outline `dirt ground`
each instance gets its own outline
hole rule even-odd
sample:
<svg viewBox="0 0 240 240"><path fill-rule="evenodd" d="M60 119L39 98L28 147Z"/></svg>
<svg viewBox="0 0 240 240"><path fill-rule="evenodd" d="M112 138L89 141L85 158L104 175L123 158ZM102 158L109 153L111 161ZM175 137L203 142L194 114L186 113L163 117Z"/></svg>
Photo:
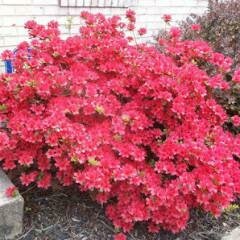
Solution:
<svg viewBox="0 0 240 240"><path fill-rule="evenodd" d="M104 210L101 206L92 201L88 194L84 193L80 193L77 189L61 189L49 190L44 192L34 188L21 192L25 200L24 231L22 235L17 237L16 240L112 240L114 235L114 228L110 221L105 217ZM128 236L128 240L220 240L224 233L240 225L240 209L238 208L227 212L217 219L208 214L196 210L192 211L191 218L186 229L179 234L175 235L168 232L162 231L157 234L148 234L144 224L138 224L132 232Z"/></svg>

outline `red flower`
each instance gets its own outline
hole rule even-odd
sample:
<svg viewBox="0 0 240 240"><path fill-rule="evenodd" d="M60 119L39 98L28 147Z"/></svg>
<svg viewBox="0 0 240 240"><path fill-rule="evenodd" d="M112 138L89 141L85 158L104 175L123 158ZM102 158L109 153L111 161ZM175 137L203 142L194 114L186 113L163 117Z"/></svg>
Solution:
<svg viewBox="0 0 240 240"><path fill-rule="evenodd" d="M30 185L31 183L35 181L38 174L35 170L34 172L28 173L30 174L23 173L20 177L21 183L26 186Z"/></svg>
<svg viewBox="0 0 240 240"><path fill-rule="evenodd" d="M47 173L43 173L43 176L41 176L37 183L37 185L39 188L48 189L51 185L51 178L52 178L51 174Z"/></svg>
<svg viewBox="0 0 240 240"><path fill-rule="evenodd" d="M5 148L9 146L9 139L8 135L4 132L0 132L0 141L1 143L0 147L0 151Z"/></svg>
<svg viewBox="0 0 240 240"><path fill-rule="evenodd" d="M19 154L19 163L22 165L30 166L33 162L33 158L32 154L27 151L25 151Z"/></svg>
<svg viewBox="0 0 240 240"><path fill-rule="evenodd" d="M236 115L231 118L234 125L236 126L240 126L240 116Z"/></svg>
<svg viewBox="0 0 240 240"><path fill-rule="evenodd" d="M71 165L70 166L70 161L68 159L56 158L55 161L55 165L58 169L59 168L60 171L67 171L68 169Z"/></svg>
<svg viewBox="0 0 240 240"><path fill-rule="evenodd" d="M222 126L229 119L223 108L214 100L213 93L215 88L227 89L229 85L225 80L225 73L231 69L232 60L222 54L216 52L203 40L182 40L180 28L171 28L168 37L159 40L160 47L147 44L134 44L127 31L135 28L135 13L129 9L126 14L127 24L117 16L108 18L101 14L81 13L85 23L80 29L80 34L64 39L60 37L57 22L51 22L45 26L32 21L26 23L31 41L18 44L14 58L14 74L0 74L0 164L4 170L14 169L21 174L20 179L23 185L28 186L33 183L44 190L51 186L52 178L64 186L78 184L81 191L93 191L98 202L106 204L106 213L116 228L126 232L130 231L137 222L149 222L148 231L155 232L162 228L174 232L181 231L186 225L192 208L200 208L217 216L240 194L240 163L233 158L240 155L240 137L224 130ZM234 72L233 81L240 84L240 70ZM214 76L204 69L202 65L210 65L214 70ZM232 121L237 128L240 124L239 116L233 116ZM115 235L115 239L127 239L123 233ZM162 17L167 24L171 19L171 15ZM11 52L5 52L5 59L11 59ZM146 29L139 29L139 35L145 33Z"/></svg>
<svg viewBox="0 0 240 240"><path fill-rule="evenodd" d="M172 27L170 30L170 34L171 38L179 38L181 35L181 29L177 27Z"/></svg>
<svg viewBox="0 0 240 240"><path fill-rule="evenodd" d="M124 234L120 233L119 233L114 236L114 240L127 240L126 236Z"/></svg>
<svg viewBox="0 0 240 240"><path fill-rule="evenodd" d="M8 187L5 192L6 196L9 198L11 198L16 196L18 192L16 187L14 186L10 187Z"/></svg>
<svg viewBox="0 0 240 240"><path fill-rule="evenodd" d="M233 80L235 83L239 83L240 85L240 69L238 69L234 72L233 79Z"/></svg>
<svg viewBox="0 0 240 240"><path fill-rule="evenodd" d="M133 31L135 29L135 25L133 23L129 23L127 26L127 28L129 31Z"/></svg>
<svg viewBox="0 0 240 240"><path fill-rule="evenodd" d="M13 52L9 50L5 50L5 51L1 53L1 58L3 61L8 60L12 60L13 58Z"/></svg>
<svg viewBox="0 0 240 240"><path fill-rule="evenodd" d="M146 28L140 28L138 31L139 35L141 36L146 34L147 32Z"/></svg>
<svg viewBox="0 0 240 240"><path fill-rule="evenodd" d="M191 30L196 31L200 31L201 29L201 25L199 24L192 24L191 26Z"/></svg>
<svg viewBox="0 0 240 240"><path fill-rule="evenodd" d="M136 19L135 15L137 14L132 10L130 9L126 11L126 16L129 21L133 23L135 23Z"/></svg>
<svg viewBox="0 0 240 240"><path fill-rule="evenodd" d="M169 23L172 19L172 16L168 14L164 14L162 18L163 19L165 23Z"/></svg>
<svg viewBox="0 0 240 240"><path fill-rule="evenodd" d="M30 20L25 23L25 28L29 29L33 29L33 28L37 27L37 22L33 20Z"/></svg>

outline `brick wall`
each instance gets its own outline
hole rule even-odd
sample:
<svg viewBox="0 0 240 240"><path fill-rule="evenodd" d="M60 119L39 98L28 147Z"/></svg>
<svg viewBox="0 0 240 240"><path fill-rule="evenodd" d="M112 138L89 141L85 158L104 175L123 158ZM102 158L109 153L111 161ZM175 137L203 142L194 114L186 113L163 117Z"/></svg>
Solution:
<svg viewBox="0 0 240 240"><path fill-rule="evenodd" d="M81 23L78 15L83 8L62 8L58 6L58 0L0 0L0 52L7 48L12 49L21 41L26 39L26 32L23 26L26 21L30 19L34 19L38 22L44 24L51 20L57 20L60 24L63 37L76 33ZM124 0L128 6L135 10L137 14L138 27L147 27L148 31L148 35L145 36L145 41L150 40L153 35L163 26L162 15L166 13L172 15L174 24L185 18L191 13L203 13L207 7L207 0ZM99 8L96 7L92 8L84 8L84 9L94 13L101 12L108 16L115 14L124 15L126 8ZM70 31L67 27L68 20L72 19L72 27ZM0 67L2 67L2 63L0 63Z"/></svg>

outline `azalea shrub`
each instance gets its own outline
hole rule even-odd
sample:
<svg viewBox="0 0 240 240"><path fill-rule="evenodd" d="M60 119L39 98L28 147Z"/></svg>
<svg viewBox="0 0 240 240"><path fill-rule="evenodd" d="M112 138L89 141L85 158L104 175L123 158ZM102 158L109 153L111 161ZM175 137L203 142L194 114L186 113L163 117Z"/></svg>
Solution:
<svg viewBox="0 0 240 240"><path fill-rule="evenodd" d="M233 66L235 69L235 66L240 67L240 13L240 0L232 0L230 1L210 1L210 5L208 11L204 14L200 16L193 14L186 20L181 23L181 28L183 32L183 38L188 39L196 40L201 38L210 43L214 50L222 53L229 56L233 59ZM237 114L240 114L240 87L232 82L230 90L222 91L218 90L215 94L215 97L218 101L226 110L230 116ZM230 82L232 78L232 71L231 74L227 73L226 77ZM230 125L228 126L232 131L236 132L236 129Z"/></svg>
<svg viewBox="0 0 240 240"><path fill-rule="evenodd" d="M212 93L215 88L226 89L230 86L222 77L231 68L231 59L213 51L211 47L204 41L181 40L181 31L177 28L171 28L168 39L159 39L160 51L155 45L139 44L130 36L135 27L135 13L129 9L126 14L127 21L123 21L117 16L107 18L100 14L81 13L81 17L85 20L85 25L80 28L80 33L63 40L60 36L57 22L50 22L46 27L30 20L25 25L29 32L30 41L20 43L15 52L5 51L2 55L3 60L12 60L15 70L13 74L2 74L0 78L0 120L1 124L0 141L0 163L5 171L18 170L21 183L25 186L32 184L44 189L51 187L52 182L57 180L64 186L78 185L80 190L92 192L98 202L106 206L106 214L112 221L117 230L130 231L136 222L146 222L150 232L157 232L162 228L176 233L185 228L191 209L198 208L217 216L240 194L240 147L240 138L223 129L223 124L229 121L240 126L240 118L236 115L231 120L213 98ZM210 75L197 64L201 62L215 67L215 75ZM240 84L240 74L236 71L235 83ZM119 233L115 239L125 239L124 235ZM145 34L146 29L139 29L139 35Z"/></svg>
<svg viewBox="0 0 240 240"><path fill-rule="evenodd" d="M240 46L239 44L240 40L240 36L239 32L240 28L240 17L239 13L240 9L240 2L237 0L224 1L222 0L220 1L209 1L209 7L205 14L202 15L192 14L186 20L181 23L181 27L183 30L183 37L188 39L192 39L201 38L211 43L211 44L216 51L221 52L231 57L234 61L234 65L238 65L240 62ZM192 31L193 26L197 26L195 25L199 25L202 31Z"/></svg>

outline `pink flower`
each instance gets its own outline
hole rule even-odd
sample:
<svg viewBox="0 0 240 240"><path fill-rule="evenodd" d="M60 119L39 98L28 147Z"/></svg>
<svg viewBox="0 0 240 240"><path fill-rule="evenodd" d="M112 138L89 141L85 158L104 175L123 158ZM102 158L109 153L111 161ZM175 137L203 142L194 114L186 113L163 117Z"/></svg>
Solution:
<svg viewBox="0 0 240 240"><path fill-rule="evenodd" d="M10 144L8 135L4 132L0 132L0 140L1 144L0 147L0 151L9 146L9 144Z"/></svg>
<svg viewBox="0 0 240 240"><path fill-rule="evenodd" d="M128 35L127 39L130 43L131 42L135 39L133 37L129 36Z"/></svg>
<svg viewBox="0 0 240 240"><path fill-rule="evenodd" d="M37 27L37 22L33 20L30 20L26 22L24 27L28 29L32 29L36 27Z"/></svg>
<svg viewBox="0 0 240 240"><path fill-rule="evenodd" d="M136 19L135 15L137 14L132 10L130 9L126 11L126 16L129 21L133 23L135 23Z"/></svg>
<svg viewBox="0 0 240 240"><path fill-rule="evenodd" d="M199 24L192 24L191 26L191 30L196 31L197 31L197 32L201 30L201 25Z"/></svg>
<svg viewBox="0 0 240 240"><path fill-rule="evenodd" d="M129 23L127 26L127 28L129 31L133 31L135 29L135 25L133 23Z"/></svg>
<svg viewBox="0 0 240 240"><path fill-rule="evenodd" d="M231 58L227 57L226 58L223 54L219 53L213 53L212 56L211 63L216 65L219 69L220 71L229 72L231 68L232 64L232 62L233 62Z"/></svg>
<svg viewBox="0 0 240 240"><path fill-rule="evenodd" d="M26 151L24 151L20 153L19 156L19 163L22 165L31 166L29 165L33 164L33 156L30 152Z"/></svg>
<svg viewBox="0 0 240 240"><path fill-rule="evenodd" d="M43 173L43 176L40 176L40 178L37 183L37 185L39 188L48 189L51 185L51 181L52 177L50 173Z"/></svg>
<svg viewBox="0 0 240 240"><path fill-rule="evenodd" d="M119 233L114 236L114 240L127 240L126 235L123 234L123 233Z"/></svg>
<svg viewBox="0 0 240 240"><path fill-rule="evenodd" d="M22 185L27 186L31 184L31 183L35 181L38 175L39 174L35 171L32 172L28 174L25 173L21 174L20 178Z"/></svg>
<svg viewBox="0 0 240 240"><path fill-rule="evenodd" d="M146 28L141 28L138 30L138 34L141 36L146 34L147 32Z"/></svg>
<svg viewBox="0 0 240 240"><path fill-rule="evenodd" d="M234 72L233 79L233 80L235 83L239 83L240 85L240 69L238 69Z"/></svg>
<svg viewBox="0 0 240 240"><path fill-rule="evenodd" d="M137 222L148 222L149 231L156 232L163 228L176 233L185 228L192 208L200 208L217 216L240 194L240 163L233 158L240 155L240 138L223 129L223 124L229 119L222 106L218 104L211 94L215 88L227 89L228 85L225 79L225 73L231 69L232 60L222 54L216 52L203 40L182 40L180 28L170 28L169 36L159 39L160 46L145 44L133 44L127 30L135 30L136 15L131 9L126 12L127 24L117 16L108 18L101 14L81 13L85 23L80 29L80 33L64 39L60 37L57 22L51 22L47 25L40 25L33 21L26 23L31 41L18 44L14 58L14 74L0 74L0 165L3 169L19 172L22 185L36 184L38 188L48 189L56 179L63 187L77 184L81 191L92 192L92 197L99 202L106 205L106 214L118 231L129 232ZM233 116L231 120L236 127L240 127L240 116ZM240 71L236 70L232 80L240 83ZM216 74L212 75L203 67L203 63L213 68ZM127 239L123 232L115 236L116 240ZM171 15L162 17L167 24L171 21ZM5 58L10 59L11 52L5 52ZM145 33L147 29L139 29L140 36ZM10 189L8 195L12 197L14 190Z"/></svg>
<svg viewBox="0 0 240 240"><path fill-rule="evenodd" d="M56 158L55 161L55 166L61 171L67 171L70 166L70 161L68 159Z"/></svg>
<svg viewBox="0 0 240 240"><path fill-rule="evenodd" d="M236 126L240 126L240 116L236 115L231 118L234 125Z"/></svg>
<svg viewBox="0 0 240 240"><path fill-rule="evenodd" d="M164 14L162 18L163 19L165 23L169 23L172 19L172 16L168 14Z"/></svg>
<svg viewBox="0 0 240 240"><path fill-rule="evenodd" d="M3 61L8 60L12 60L13 58L13 52L9 50L6 50L1 53L1 58Z"/></svg>
<svg viewBox="0 0 240 240"><path fill-rule="evenodd" d="M16 187L14 186L10 187L8 187L5 192L5 193L8 198L12 198L16 196L18 192Z"/></svg>
<svg viewBox="0 0 240 240"><path fill-rule="evenodd" d="M170 34L171 38L179 38L181 35L181 29L177 27L172 27L170 30Z"/></svg>

